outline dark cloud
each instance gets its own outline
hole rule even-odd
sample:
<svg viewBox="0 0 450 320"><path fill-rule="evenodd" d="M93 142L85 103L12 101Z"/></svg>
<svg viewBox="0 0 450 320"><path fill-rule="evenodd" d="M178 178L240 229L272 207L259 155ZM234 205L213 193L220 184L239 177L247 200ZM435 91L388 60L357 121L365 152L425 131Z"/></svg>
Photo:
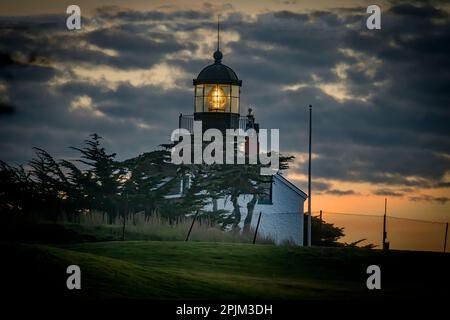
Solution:
<svg viewBox="0 0 450 320"><path fill-rule="evenodd" d="M122 26L114 28L100 29L89 33L85 38L88 42L103 48L116 50L119 55L115 57L103 57L104 63L122 68L137 67L148 68L161 60L167 53L179 51L186 48L184 45L177 42L171 34L164 34L152 33L143 35L138 33L128 26Z"/></svg>
<svg viewBox="0 0 450 320"><path fill-rule="evenodd" d="M319 192L323 192L328 190L331 189L331 184L329 183L317 181L312 180L312 189L313 189ZM295 182L300 185L305 186L307 185L307 180L297 179Z"/></svg>
<svg viewBox="0 0 450 320"><path fill-rule="evenodd" d="M412 16L420 19L427 18L425 19L434 18L443 18L449 15L444 11L436 8L431 5L418 5L403 3L396 5L392 6L389 11L395 14L400 15Z"/></svg>
<svg viewBox="0 0 450 320"><path fill-rule="evenodd" d="M152 21L159 21L166 22L179 19L196 20L205 20L213 18L213 12L210 10L203 11L185 10L169 12L157 11L138 11L127 9L122 8L117 6L104 6L106 7L101 7L96 10L96 18L99 19L118 20L117 19L135 22Z"/></svg>
<svg viewBox="0 0 450 320"><path fill-rule="evenodd" d="M448 13L431 2L409 4L395 3L382 14L382 30L368 31L365 27L365 8L341 9L303 13L286 11L261 13L252 19L237 11L223 18L222 30L239 34L239 41L223 43L224 63L232 67L243 81L241 104L241 114L245 113L248 106L253 106L258 121L263 128L280 128L282 152L307 152L307 105L313 104L313 152L319 156L313 160L313 176L321 180L327 179L388 185L393 187L375 190L376 195L394 196L406 193L394 186L401 185L412 188L450 187L445 177L450 167L450 58L450 22ZM215 19L213 5L203 11L142 12L115 7L100 8L95 16L82 20L87 32L62 32L65 27L63 19L54 15L0 19L0 88L5 87L8 103L15 108L14 117L1 117L0 152L10 161L24 162L30 155L31 146L48 147L61 156L68 152L67 145L76 145L90 133L97 132L105 137L105 143L122 157L132 156L150 149L167 140L179 113L192 113L192 80L205 65L212 63L212 58L204 59L198 52L215 49L212 42L206 49L196 32L202 29L212 30L211 43L214 39ZM112 88L105 83L82 79L72 72L77 66L90 67L108 66L120 71L145 71L162 62L181 69L189 76L178 79L176 85L166 89L154 84L134 85L124 82ZM314 182L315 190L337 195L355 194L353 190L336 190L330 184ZM89 96L91 104L84 110L73 111L70 106L81 96ZM307 172L304 164L294 170L303 174ZM94 110L102 113L103 117L94 117L90 113ZM176 34L180 31L187 35L182 41ZM51 84L57 79L64 79L59 85ZM114 50L115 55L108 54L107 50Z"/></svg>
<svg viewBox="0 0 450 320"><path fill-rule="evenodd" d="M383 196L397 197L401 197L405 194L402 192L400 192L395 190L383 188L382 189L378 189L374 191L373 192L374 195Z"/></svg>
<svg viewBox="0 0 450 320"><path fill-rule="evenodd" d="M247 77L256 82L258 78L268 80L268 86L257 84L251 88L255 94L250 98L257 103L256 111L260 120L286 130L284 146L289 149L306 151L306 127L306 107L310 101L314 106L314 150L321 156L313 163L315 176L363 182L383 183L425 187L442 186L442 179L450 167L450 161L439 154L448 154L450 150L449 136L450 132L449 93L449 40L450 32L448 19L436 25L431 20L430 14L426 14L422 20L423 29L416 28L417 24L405 19L399 14L382 16L390 23L378 33L361 32L354 29L336 28L331 41L322 37L324 45L301 40L297 34L319 38L301 23L302 15L282 13L272 16L276 24L279 17L296 19L296 28L278 35L277 40L272 41L270 32L253 33L251 28L244 28L244 33L252 32L245 39L256 39L263 44L279 43L279 52L288 47L290 52L295 52L296 59L284 54L284 59L267 60L263 55L273 56L271 52L255 52L261 58L257 68L250 63L242 69ZM353 100L341 101L336 100L314 87L307 77L314 73L320 75L325 82L337 80L330 70L339 61L350 65L345 84L351 94L372 94L366 102ZM307 81L308 85L295 92L274 93L270 86L283 81L287 83ZM323 34L329 28L334 28L339 21L326 14L316 16L327 20L318 22L312 26L321 25ZM349 48L368 55L358 62L342 55L338 48ZM371 56L381 63L371 76L356 68L358 64L371 65ZM314 52L317 65L326 66L323 71L299 54L306 47L310 58ZM282 70L283 74L272 80L269 75L277 72L263 71L273 64L273 69ZM378 87L374 85L375 81L386 81L386 85ZM424 12L430 12L429 8L423 7ZM358 25L357 30L365 31ZM334 48L327 48L328 43ZM265 89L258 90L258 85Z"/></svg>
<svg viewBox="0 0 450 320"><path fill-rule="evenodd" d="M282 11L276 12L274 13L274 17L282 19L290 19L299 20L305 22L305 21L309 21L310 17L310 15L308 14L304 14L296 13L289 11L288 11L284 10L286 11Z"/></svg>
<svg viewBox="0 0 450 320"><path fill-rule="evenodd" d="M335 189L331 189L323 192L325 194L333 195L338 196L342 196L355 195L360 194L352 190L343 190Z"/></svg>
<svg viewBox="0 0 450 320"><path fill-rule="evenodd" d="M15 111L15 107L13 105L6 103L4 103L0 102L0 116L6 115L10 115L14 113Z"/></svg>
<svg viewBox="0 0 450 320"><path fill-rule="evenodd" d="M10 66L16 64L16 63L12 58L10 54L2 52L0 52L0 67L5 67Z"/></svg>
<svg viewBox="0 0 450 320"><path fill-rule="evenodd" d="M422 201L427 202L433 202L444 205L445 204L450 201L450 198L446 197L436 197L428 195L422 195L418 196L415 196L409 197L410 202L411 201L418 202Z"/></svg>

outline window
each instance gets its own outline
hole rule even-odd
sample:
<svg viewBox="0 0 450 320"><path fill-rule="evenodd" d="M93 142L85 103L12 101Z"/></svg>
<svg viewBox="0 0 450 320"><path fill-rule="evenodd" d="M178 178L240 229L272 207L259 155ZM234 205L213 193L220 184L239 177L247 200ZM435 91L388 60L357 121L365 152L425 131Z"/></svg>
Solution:
<svg viewBox="0 0 450 320"><path fill-rule="evenodd" d="M239 114L239 103L240 91L240 87L238 86L233 85L232 87L231 85L231 113L235 113Z"/></svg>
<svg viewBox="0 0 450 320"><path fill-rule="evenodd" d="M195 88L195 112L203 112L203 102L204 90L204 86L202 85L196 85Z"/></svg>
<svg viewBox="0 0 450 320"><path fill-rule="evenodd" d="M239 113L239 103L240 87L235 85L221 84L203 84L195 86L195 112L216 112Z"/></svg>
<svg viewBox="0 0 450 320"><path fill-rule="evenodd" d="M258 204L263 205L272 205L273 203L273 197L272 199L273 191L273 177L270 178L272 179L268 182L264 183L263 187L265 191L264 195L260 195L259 199L258 200Z"/></svg>

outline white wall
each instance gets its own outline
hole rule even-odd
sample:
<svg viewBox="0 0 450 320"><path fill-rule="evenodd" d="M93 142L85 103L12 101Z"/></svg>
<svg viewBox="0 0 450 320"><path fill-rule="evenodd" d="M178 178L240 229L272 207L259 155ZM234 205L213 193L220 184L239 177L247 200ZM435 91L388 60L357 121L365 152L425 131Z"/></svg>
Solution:
<svg viewBox="0 0 450 320"><path fill-rule="evenodd" d="M303 214L304 198L290 187L285 184L282 180L275 175L272 192L272 204L268 205L256 204L252 220L252 228L256 228L259 212L262 212L261 220L259 228L258 234L271 237L277 244L281 244L283 241L288 240L298 245L303 245ZM240 225L241 229L247 214L247 203L251 200L251 196L246 195L239 198L240 211L242 216ZM231 212L233 208L231 201L222 199L218 199L218 209L224 209ZM208 205L205 210L212 210L212 205Z"/></svg>

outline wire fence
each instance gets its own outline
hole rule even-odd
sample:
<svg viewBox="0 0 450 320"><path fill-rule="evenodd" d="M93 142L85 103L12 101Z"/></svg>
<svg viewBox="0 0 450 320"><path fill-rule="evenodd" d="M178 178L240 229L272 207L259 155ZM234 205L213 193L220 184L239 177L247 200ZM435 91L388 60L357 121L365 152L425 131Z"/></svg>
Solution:
<svg viewBox="0 0 450 320"><path fill-rule="evenodd" d="M387 215L386 224L387 239L390 249L430 251L449 252L448 246L449 242L448 229L448 223L397 217ZM316 211L311 214L318 217L322 216L323 221L327 223L331 223L338 227L344 228L344 237L339 240L342 242L351 243L363 239L367 239L360 244L362 245L371 243L382 249L383 235L383 215L376 215L320 211Z"/></svg>
<svg viewBox="0 0 450 320"><path fill-rule="evenodd" d="M390 249L427 251L450 252L450 238L448 230L448 223L391 216L387 215L386 224L387 239ZM313 211L312 215L320 219L325 223L331 223L336 227L343 228L344 236L338 240L343 243L353 243L362 239L366 239L357 245L362 246L372 244L381 250L383 239L383 215L365 214L323 211ZM264 212L259 214L255 212L252 227L257 235L271 237L276 243L290 241L289 237L295 238L301 234L298 229L299 212ZM176 220L174 224L185 224L189 229L186 238L187 242L195 222L196 227L204 225L207 229L215 225L212 221L196 215L194 219L184 217ZM148 219L137 214L129 223L136 225L153 225L157 226L163 223L158 214ZM98 213L86 216L84 223L101 224L105 222L103 217ZM276 241L279 235L284 241ZM297 216L291 220L289 216ZM116 224L123 224L120 220ZM291 243L297 243L293 239ZM256 238L252 238L254 243Z"/></svg>

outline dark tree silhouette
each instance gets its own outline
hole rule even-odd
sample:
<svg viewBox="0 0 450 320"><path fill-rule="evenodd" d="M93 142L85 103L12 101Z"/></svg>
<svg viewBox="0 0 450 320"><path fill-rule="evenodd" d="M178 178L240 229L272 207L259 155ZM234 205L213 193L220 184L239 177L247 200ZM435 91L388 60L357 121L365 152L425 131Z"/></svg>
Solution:
<svg viewBox="0 0 450 320"><path fill-rule="evenodd" d="M344 236L343 228L336 227L332 224L321 221L319 217L311 216L311 241L312 245L319 246L339 246L338 241L340 238ZM307 216L308 215L304 214L304 243L306 243L307 229Z"/></svg>
<svg viewBox="0 0 450 320"><path fill-rule="evenodd" d="M107 214L109 222L112 223L118 214L119 208L119 189L120 183L119 179L121 172L119 164L115 161L116 153L108 154L103 146L101 146L101 137L95 133L90 135L90 139L84 141L86 145L84 148L70 147L81 153L81 158L75 161L84 164L87 168L84 174L89 178L79 181L79 183L85 182L84 188L87 192L92 209L96 209Z"/></svg>
<svg viewBox="0 0 450 320"><path fill-rule="evenodd" d="M272 177L261 175L260 171L263 166L259 164L231 165L187 165L175 166L170 161L170 145L165 145L163 149L145 153L137 157L120 162L115 160L116 154L107 152L101 143L102 139L98 134L91 134L82 148L70 147L81 154L80 159L70 161L66 160L57 161L43 149L35 148L36 155L29 163L30 169L26 170L23 166L11 166L0 160L0 210L9 221L28 219L55 220L65 213L67 217L73 221L82 214L88 214L94 210L102 212L107 216L109 223L114 223L117 217L122 219L124 240L126 223L130 216L142 211L146 217L156 213L172 222L194 213L207 217L224 228L239 231L239 224L241 220L241 209L238 200L241 195L250 195L250 200L246 203L248 213L244 220L243 232L249 232L255 206L259 198L267 194L268 186L272 181ZM313 244L329 246L343 245L354 246L358 244L336 244L343 235L343 230L313 217L312 221L313 237ZM181 180L190 187L183 190L183 197L171 200L165 197L171 189L179 187ZM223 197L232 202L234 211L217 210L214 201ZM280 170L287 169L293 157L280 155ZM213 211L206 211L202 208L212 201Z"/></svg>

